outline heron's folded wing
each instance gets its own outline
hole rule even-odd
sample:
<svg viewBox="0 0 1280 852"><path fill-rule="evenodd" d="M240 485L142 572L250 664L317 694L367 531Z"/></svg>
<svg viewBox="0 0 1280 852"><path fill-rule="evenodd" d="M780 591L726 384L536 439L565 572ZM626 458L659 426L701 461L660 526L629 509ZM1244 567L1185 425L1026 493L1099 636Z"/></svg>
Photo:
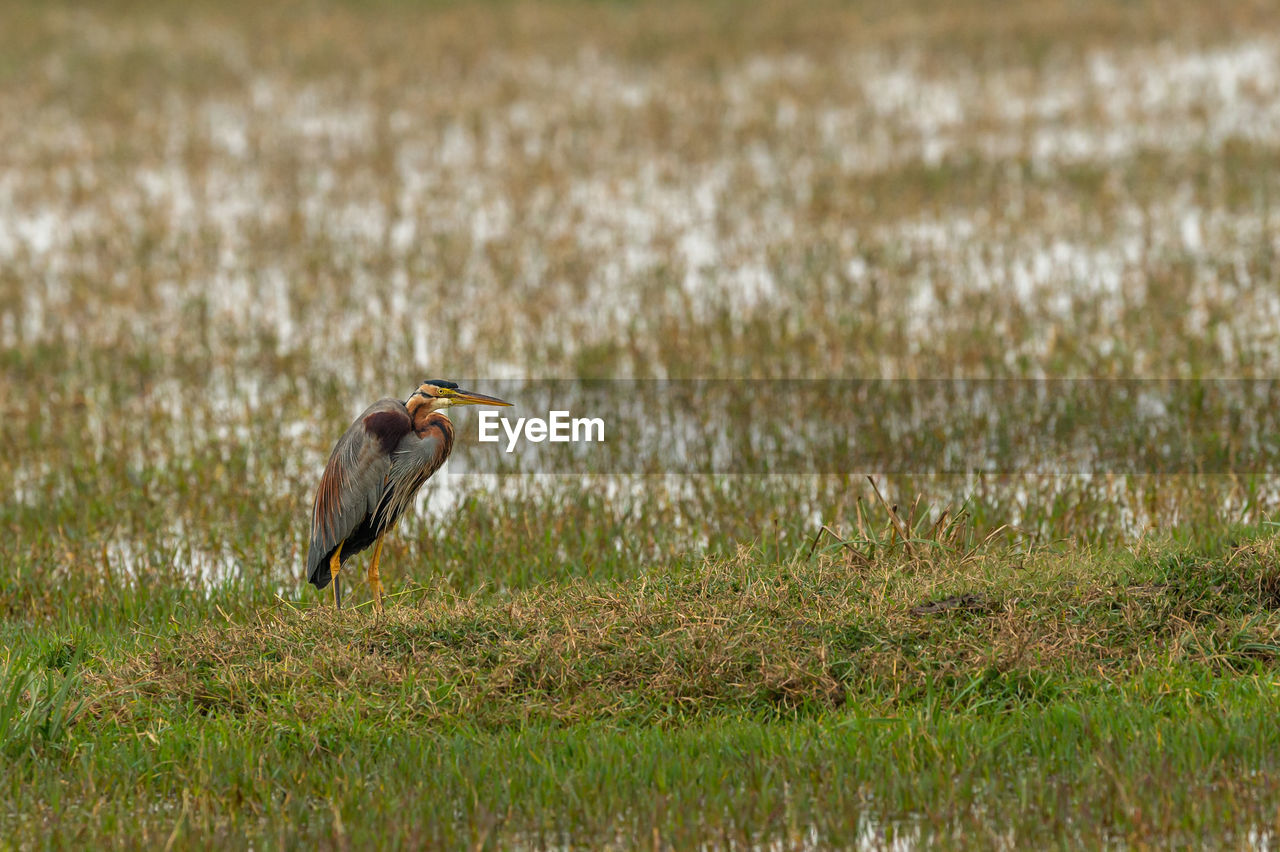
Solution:
<svg viewBox="0 0 1280 852"><path fill-rule="evenodd" d="M376 436L368 434L363 420L357 420L337 443L325 469L313 508L307 574L309 580L322 589L329 579L328 555L374 512L380 500L391 466L391 459L384 451Z"/></svg>

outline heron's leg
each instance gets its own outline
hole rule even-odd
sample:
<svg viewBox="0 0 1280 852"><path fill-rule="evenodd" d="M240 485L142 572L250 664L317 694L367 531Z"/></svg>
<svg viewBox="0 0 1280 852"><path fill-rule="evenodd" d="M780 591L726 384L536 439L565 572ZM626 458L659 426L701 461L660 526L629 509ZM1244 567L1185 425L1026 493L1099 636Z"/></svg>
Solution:
<svg viewBox="0 0 1280 852"><path fill-rule="evenodd" d="M335 609L340 609L342 600L339 583L339 576L341 561L341 554L343 543L340 542L334 552L330 560L330 565L334 594Z"/></svg>
<svg viewBox="0 0 1280 852"><path fill-rule="evenodd" d="M368 571L368 581L374 596L375 610L382 612L382 586L378 567L385 533L377 538Z"/></svg>

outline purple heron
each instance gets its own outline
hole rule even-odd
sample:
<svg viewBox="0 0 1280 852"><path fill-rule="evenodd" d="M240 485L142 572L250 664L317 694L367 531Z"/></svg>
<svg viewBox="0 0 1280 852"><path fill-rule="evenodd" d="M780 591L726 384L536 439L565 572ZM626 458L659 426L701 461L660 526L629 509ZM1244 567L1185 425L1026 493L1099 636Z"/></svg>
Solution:
<svg viewBox="0 0 1280 852"><path fill-rule="evenodd" d="M382 589L378 566L384 537L411 503L418 489L438 470L451 453L455 431L445 411L450 406L480 404L509 407L507 401L461 389L454 382L428 379L404 402L387 397L374 403L355 420L335 445L323 474L313 505L307 563L307 579L320 590L333 581L335 607L341 608L342 598L339 575L342 563L372 545L374 549L368 569L368 579L378 611L382 609Z"/></svg>

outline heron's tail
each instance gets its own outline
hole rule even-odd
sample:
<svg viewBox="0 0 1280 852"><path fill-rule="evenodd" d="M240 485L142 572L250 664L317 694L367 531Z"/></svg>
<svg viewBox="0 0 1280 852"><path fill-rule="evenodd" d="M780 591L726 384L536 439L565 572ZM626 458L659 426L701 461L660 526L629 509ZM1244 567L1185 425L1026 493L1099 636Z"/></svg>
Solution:
<svg viewBox="0 0 1280 852"><path fill-rule="evenodd" d="M332 578L332 560L335 554L342 547L341 543L334 547L325 548L323 543L313 541L308 552L306 567L308 581L318 589L325 589Z"/></svg>
<svg viewBox="0 0 1280 852"><path fill-rule="evenodd" d="M324 558L316 559L308 558L308 581L318 589L323 589L328 585L331 579L329 560Z"/></svg>

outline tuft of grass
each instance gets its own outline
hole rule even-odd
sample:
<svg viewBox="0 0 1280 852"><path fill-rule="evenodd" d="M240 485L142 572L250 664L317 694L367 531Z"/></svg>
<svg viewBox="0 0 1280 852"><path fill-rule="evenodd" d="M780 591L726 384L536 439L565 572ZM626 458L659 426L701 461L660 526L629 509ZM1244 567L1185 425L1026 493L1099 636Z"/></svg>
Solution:
<svg viewBox="0 0 1280 852"><path fill-rule="evenodd" d="M41 750L64 744L86 705L86 699L77 696L81 687L81 673L78 669L79 657L72 648L64 653L60 651L45 661L10 654L0 666L0 753L10 760L29 759L38 755Z"/></svg>

